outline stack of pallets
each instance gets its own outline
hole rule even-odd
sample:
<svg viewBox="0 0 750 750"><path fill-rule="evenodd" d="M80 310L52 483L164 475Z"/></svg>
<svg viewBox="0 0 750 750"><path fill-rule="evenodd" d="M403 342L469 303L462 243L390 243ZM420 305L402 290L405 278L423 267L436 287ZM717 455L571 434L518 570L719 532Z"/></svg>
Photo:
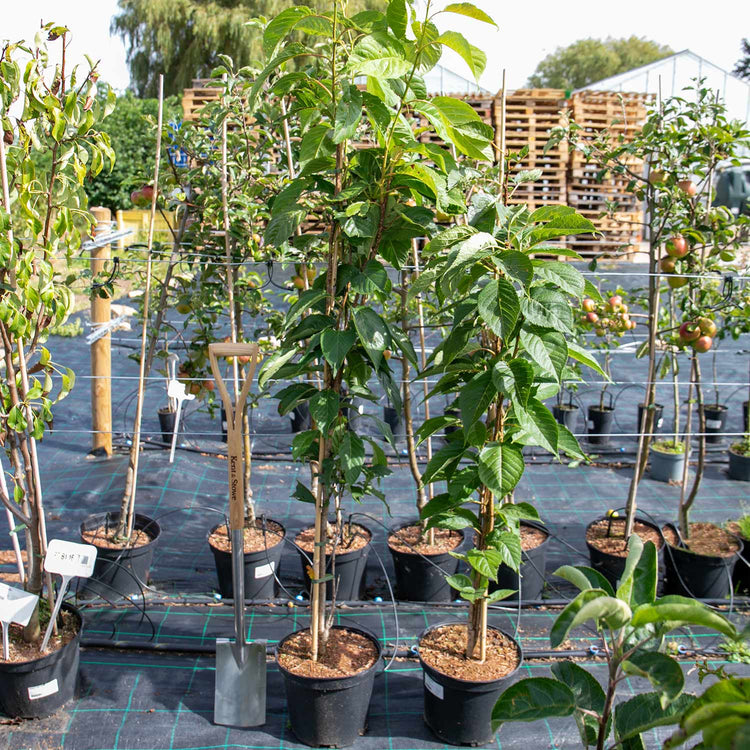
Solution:
<svg viewBox="0 0 750 750"><path fill-rule="evenodd" d="M220 85L210 79L194 79L192 87L183 90L182 104L184 121L196 121L199 116L199 112L202 107L209 102L218 100L221 95Z"/></svg>
<svg viewBox="0 0 750 750"><path fill-rule="evenodd" d="M565 107L564 92L560 90L546 89L521 89L506 95L505 118L505 148L509 154L518 153L527 147L528 154L512 167L510 178L522 171L537 170L542 173L538 179L532 182L521 182L514 187L509 202L513 204L525 203L532 211L544 205L565 203L566 197L566 182L567 148L564 143L544 152L550 130L562 124L563 120L560 111ZM496 144L499 150L503 115L501 101L499 97L494 103L494 125L496 133Z"/></svg>
<svg viewBox="0 0 750 750"><path fill-rule="evenodd" d="M631 178L627 175L601 175L599 167L589 162L579 150L569 155L567 182L567 203L595 224L601 235L596 237L571 238L567 245L584 256L605 253L618 256L627 254L637 248L642 234L643 211L641 201L625 190ZM642 129L650 99L649 95L611 92L583 91L572 95L569 105L570 116L582 129L578 135L582 140L592 142L607 129L615 139L622 135L627 139ZM633 173L641 175L644 163L632 158L626 164Z"/></svg>

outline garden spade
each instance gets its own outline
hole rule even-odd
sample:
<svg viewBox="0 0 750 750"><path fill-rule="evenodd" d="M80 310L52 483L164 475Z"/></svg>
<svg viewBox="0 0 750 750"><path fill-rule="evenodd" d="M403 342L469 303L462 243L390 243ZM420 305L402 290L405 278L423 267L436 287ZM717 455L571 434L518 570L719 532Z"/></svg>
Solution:
<svg viewBox="0 0 750 750"><path fill-rule="evenodd" d="M231 539L235 637L233 643L228 639L216 639L216 672L214 714L214 723L227 726L250 727L264 724L266 708L266 653L265 642L257 641L249 645L245 639L244 586L244 501L245 497L243 461L242 425L244 408L258 360L258 348L256 344L233 343L211 343L209 347L210 364L227 417L227 434L229 485L229 512ZM217 358L250 356L249 372L234 405L220 373Z"/></svg>

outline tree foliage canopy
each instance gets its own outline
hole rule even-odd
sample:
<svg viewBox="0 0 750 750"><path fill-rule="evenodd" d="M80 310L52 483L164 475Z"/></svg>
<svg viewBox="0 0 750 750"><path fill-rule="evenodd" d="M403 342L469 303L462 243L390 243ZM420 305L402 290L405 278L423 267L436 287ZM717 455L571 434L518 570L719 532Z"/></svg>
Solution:
<svg viewBox="0 0 750 750"><path fill-rule="evenodd" d="M165 95L178 94L191 85L192 79L208 76L219 63L219 54L229 55L240 67L259 57L261 50L261 31L256 25L246 25L253 17L266 16L271 17L290 4L290 0L119 0L120 13L113 18L111 31L120 35L127 44L132 89L141 97L156 97L158 74L165 73ZM349 12L368 9L383 9L385 0L349 0ZM327 8L330 0L292 0L291 4Z"/></svg>
<svg viewBox="0 0 750 750"><path fill-rule="evenodd" d="M632 36L628 38L599 40L591 38L581 39L566 47L557 48L540 62L527 83L534 88L557 88L569 90L581 88L591 83L663 58L673 53L671 48L643 38Z"/></svg>
<svg viewBox="0 0 750 750"><path fill-rule="evenodd" d="M747 38L743 39L741 44L742 56L737 62L733 71L734 75L744 79L750 80L750 42Z"/></svg>

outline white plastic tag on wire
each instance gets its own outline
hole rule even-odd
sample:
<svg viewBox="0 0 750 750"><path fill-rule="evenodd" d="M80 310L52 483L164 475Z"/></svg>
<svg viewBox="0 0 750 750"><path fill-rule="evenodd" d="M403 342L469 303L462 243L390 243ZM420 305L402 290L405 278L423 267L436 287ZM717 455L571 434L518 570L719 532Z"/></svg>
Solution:
<svg viewBox="0 0 750 750"><path fill-rule="evenodd" d="M168 390L168 395L170 399L175 399L177 403L175 422L172 438L169 460L169 463L173 463L179 429L180 420L183 402L187 400L193 400L195 395L186 393L184 383L174 379L169 381Z"/></svg>
<svg viewBox="0 0 750 750"><path fill-rule="evenodd" d="M100 339L110 332L117 329L127 321L127 315L121 315L105 323L96 324L92 324L93 331L86 336L86 343L89 345Z"/></svg>
<svg viewBox="0 0 750 750"><path fill-rule="evenodd" d="M38 596L0 582L0 622L2 626L3 646L3 659L7 661L9 657L9 635L8 631L10 623L14 623L24 626L28 624L37 602Z"/></svg>

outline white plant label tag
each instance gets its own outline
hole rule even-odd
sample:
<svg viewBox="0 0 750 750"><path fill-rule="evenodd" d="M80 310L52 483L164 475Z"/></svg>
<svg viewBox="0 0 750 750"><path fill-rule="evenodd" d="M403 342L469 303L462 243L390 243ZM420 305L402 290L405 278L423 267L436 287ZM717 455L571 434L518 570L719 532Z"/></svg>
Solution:
<svg viewBox="0 0 750 750"><path fill-rule="evenodd" d="M92 545L76 543L55 539L49 542L47 553L45 557L44 566L45 571L67 577L78 577L87 578L92 574L97 555L97 549Z"/></svg>
<svg viewBox="0 0 750 750"><path fill-rule="evenodd" d="M258 566L255 570L254 575L255 579L265 578L272 575L275 570L275 563L276 562L272 561L264 565Z"/></svg>
<svg viewBox="0 0 750 750"><path fill-rule="evenodd" d="M196 396L193 394L187 394L185 388L185 384L177 380L169 380L168 389L168 396L180 400L193 400Z"/></svg>
<svg viewBox="0 0 750 750"><path fill-rule="evenodd" d="M430 677L427 673L424 673L424 684L426 689L436 697L441 700L445 699L444 698L444 690L443 686Z"/></svg>
<svg viewBox="0 0 750 750"><path fill-rule="evenodd" d="M656 425L659 430L662 426L664 421L663 418L661 418L657 421L657 425Z"/></svg>
<svg viewBox="0 0 750 750"><path fill-rule="evenodd" d="M721 420L706 419L705 424L706 424L706 428L711 429L717 429L721 428L722 424Z"/></svg>
<svg viewBox="0 0 750 750"><path fill-rule="evenodd" d="M21 589L16 588L0 582L0 621L8 623L15 623L23 626L27 625L36 605L38 599L37 595L27 593Z"/></svg>
<svg viewBox="0 0 750 750"><path fill-rule="evenodd" d="M28 688L28 696L31 701L40 699L59 692L58 680L56 678L46 683Z"/></svg>
<svg viewBox="0 0 750 750"><path fill-rule="evenodd" d="M591 430L595 429L595 423L593 420L589 420L589 429Z"/></svg>

